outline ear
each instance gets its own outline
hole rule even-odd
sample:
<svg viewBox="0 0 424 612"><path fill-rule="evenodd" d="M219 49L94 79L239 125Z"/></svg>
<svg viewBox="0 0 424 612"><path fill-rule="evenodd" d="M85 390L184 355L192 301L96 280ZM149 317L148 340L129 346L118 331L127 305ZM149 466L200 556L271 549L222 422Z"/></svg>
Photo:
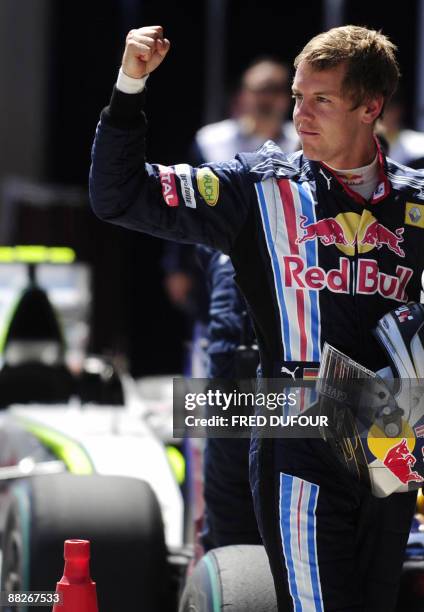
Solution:
<svg viewBox="0 0 424 612"><path fill-rule="evenodd" d="M372 98L366 101L363 106L362 121L367 124L373 124L377 120L381 113L383 108L384 102L383 96L377 96L379 97Z"/></svg>

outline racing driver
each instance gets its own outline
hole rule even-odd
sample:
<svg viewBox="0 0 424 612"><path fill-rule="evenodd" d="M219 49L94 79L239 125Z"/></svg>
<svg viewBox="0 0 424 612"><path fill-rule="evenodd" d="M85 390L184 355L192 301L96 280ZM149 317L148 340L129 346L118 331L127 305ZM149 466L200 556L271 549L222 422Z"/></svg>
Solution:
<svg viewBox="0 0 424 612"><path fill-rule="evenodd" d="M129 31L121 69L108 107L103 111L94 144L91 177L91 200L95 213L104 220L175 241L201 243L231 255L237 281L250 306L259 345L262 370L265 377L300 376L318 367L324 340L375 372L387 363L371 332L381 316L407 300L419 301L421 272L424 266L424 175L386 159L373 136L375 123L396 88L399 76L394 45L380 32L354 26L335 28L311 39L295 60L294 122L304 150L286 157L271 140L255 153L241 154L229 161L192 168L185 163L169 167L145 163L145 84L147 76L161 64L171 46L159 25ZM389 611L395 608L403 556L415 504L415 494L405 493L378 499L339 467L323 439L253 439L251 447L251 484L257 520L272 568L279 611Z"/></svg>

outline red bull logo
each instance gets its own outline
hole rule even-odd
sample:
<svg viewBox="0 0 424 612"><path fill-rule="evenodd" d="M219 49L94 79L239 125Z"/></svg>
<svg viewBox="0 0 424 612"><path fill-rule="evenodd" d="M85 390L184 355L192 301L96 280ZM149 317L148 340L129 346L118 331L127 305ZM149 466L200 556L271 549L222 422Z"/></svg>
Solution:
<svg viewBox="0 0 424 612"><path fill-rule="evenodd" d="M383 463L403 484L407 484L410 482L424 482L424 478L416 471L411 468L416 464L416 460L407 444L407 439L403 438L400 442L388 450L384 458Z"/></svg>
<svg viewBox="0 0 424 612"><path fill-rule="evenodd" d="M300 244L312 240L319 240L324 246L335 245L343 252L348 255L354 255L356 245L359 253L365 253L375 248L379 249L384 246L400 257L405 257L405 251L399 246L403 241L404 227L398 228L393 231L377 221L370 212L365 210L362 215L353 212L341 213L334 218L327 218L309 223L306 216L300 214L300 221L299 225L302 235L297 237L296 244Z"/></svg>
<svg viewBox="0 0 424 612"><path fill-rule="evenodd" d="M286 287L317 290L327 289L332 292L349 294L353 272L351 263L347 257L341 257L339 261L339 267L327 271L317 266L308 267L303 258L298 255L283 256L283 265L284 283ZM367 294L373 294L378 293L386 298L402 302L407 301L406 287L413 274L412 269L397 265L396 275L390 275L379 270L378 264L375 260L363 259L358 262L355 279L356 293Z"/></svg>
<svg viewBox="0 0 424 612"><path fill-rule="evenodd" d="M363 259L358 262L356 292L362 294L370 294L379 293L382 297L403 302L409 300L406 291L406 287L413 274L413 270L409 268L401 266L396 266L396 275L390 275L379 271L378 263L374 260L368 259Z"/></svg>
<svg viewBox="0 0 424 612"><path fill-rule="evenodd" d="M284 272L284 283L286 287L321 290L327 288L331 291L337 293L349 293L351 269L349 259L342 257L339 262L339 268L326 271L320 267L314 266L307 268L306 263L300 256L295 255L283 257L284 264L283 268Z"/></svg>
<svg viewBox="0 0 424 612"><path fill-rule="evenodd" d="M387 248L401 257L405 257L405 253L399 245L404 240L403 238L404 228L398 228L393 232L375 220L367 226L364 236L359 244L366 245L370 245L379 249L386 244Z"/></svg>
<svg viewBox="0 0 424 612"><path fill-rule="evenodd" d="M340 244L347 245L349 244L346 239L343 227L335 218L328 218L306 225L307 217L303 215L300 215L300 226L304 233L301 238L297 238L296 243L299 244L311 240L319 239L324 246L327 246L331 244Z"/></svg>
<svg viewBox="0 0 424 612"><path fill-rule="evenodd" d="M341 179L349 184L350 182L361 181L363 182L363 176L362 174L348 173L337 173L337 177Z"/></svg>
<svg viewBox="0 0 424 612"><path fill-rule="evenodd" d="M364 183L364 176L360 174L350 173L337 173L337 177L347 186L350 187L354 186L363 185Z"/></svg>

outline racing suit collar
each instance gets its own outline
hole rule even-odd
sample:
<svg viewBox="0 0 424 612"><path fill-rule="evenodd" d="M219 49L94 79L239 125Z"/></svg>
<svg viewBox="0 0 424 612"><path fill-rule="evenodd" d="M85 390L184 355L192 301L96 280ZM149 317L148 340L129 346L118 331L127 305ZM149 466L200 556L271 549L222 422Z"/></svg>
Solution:
<svg viewBox="0 0 424 612"><path fill-rule="evenodd" d="M367 204L373 205L378 203L387 198L390 193L392 188L387 176L387 164L386 159L377 138L374 137L377 149L378 161L378 182L375 190L369 202L358 193L354 191L339 178L336 172L323 162L311 162L311 166L315 168L315 172L318 181L324 185L330 192L332 188L343 191L353 200L357 203L363 206Z"/></svg>

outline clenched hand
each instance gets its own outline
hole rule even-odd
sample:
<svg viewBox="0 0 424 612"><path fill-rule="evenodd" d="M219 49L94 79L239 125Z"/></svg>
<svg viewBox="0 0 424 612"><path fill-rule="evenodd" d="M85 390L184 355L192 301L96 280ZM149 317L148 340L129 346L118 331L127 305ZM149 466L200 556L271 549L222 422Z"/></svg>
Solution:
<svg viewBox="0 0 424 612"><path fill-rule="evenodd" d="M126 45L122 62L122 69L125 74L133 78L141 78L154 71L162 62L169 50L170 46L170 41L163 37L163 28L160 26L149 26L131 30L128 34L126 40Z"/></svg>

